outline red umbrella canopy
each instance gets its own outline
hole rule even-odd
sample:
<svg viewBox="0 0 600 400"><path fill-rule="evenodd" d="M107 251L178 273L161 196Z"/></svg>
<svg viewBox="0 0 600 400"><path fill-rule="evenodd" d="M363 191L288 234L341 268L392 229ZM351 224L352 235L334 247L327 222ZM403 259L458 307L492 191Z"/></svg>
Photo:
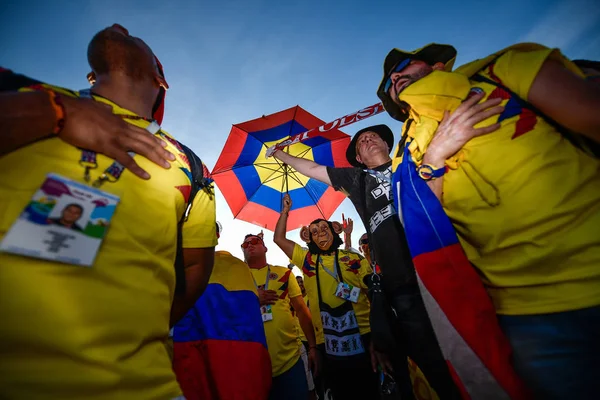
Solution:
<svg viewBox="0 0 600 400"><path fill-rule="evenodd" d="M276 113L234 125L212 173L212 177L225 198L235 218L249 222L269 230L274 230L282 208L282 198L287 191L293 200L288 219L287 231L296 229L318 218L329 219L333 213L345 198L343 194L323 183L305 176L273 157L266 158L266 150L271 146L294 135L322 126L324 122L300 107L296 106ZM350 142L351 137L337 129L331 129L317 136L290 146L285 150L292 155L314 161L322 165L340 167L350 167L345 157L346 148Z"/></svg>

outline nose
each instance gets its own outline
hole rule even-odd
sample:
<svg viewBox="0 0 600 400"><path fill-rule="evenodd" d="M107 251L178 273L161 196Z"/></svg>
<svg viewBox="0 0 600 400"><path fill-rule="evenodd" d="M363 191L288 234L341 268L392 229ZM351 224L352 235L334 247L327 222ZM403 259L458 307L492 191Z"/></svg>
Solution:
<svg viewBox="0 0 600 400"><path fill-rule="evenodd" d="M129 36L129 34L128 30L121 25L116 23L112 25L111 28L118 31L126 36Z"/></svg>

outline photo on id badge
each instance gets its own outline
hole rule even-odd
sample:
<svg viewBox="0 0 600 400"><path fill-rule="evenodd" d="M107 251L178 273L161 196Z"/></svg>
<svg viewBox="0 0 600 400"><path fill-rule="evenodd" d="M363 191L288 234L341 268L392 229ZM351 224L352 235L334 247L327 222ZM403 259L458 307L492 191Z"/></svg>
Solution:
<svg viewBox="0 0 600 400"><path fill-rule="evenodd" d="M337 287L335 295L340 298L356 303L358 301L358 297L360 292L360 289L344 282L340 282Z"/></svg>
<svg viewBox="0 0 600 400"><path fill-rule="evenodd" d="M119 197L50 173L20 215L10 228L0 245L0 250L8 252L38 258L85 266L91 266L108 229L119 200Z"/></svg>

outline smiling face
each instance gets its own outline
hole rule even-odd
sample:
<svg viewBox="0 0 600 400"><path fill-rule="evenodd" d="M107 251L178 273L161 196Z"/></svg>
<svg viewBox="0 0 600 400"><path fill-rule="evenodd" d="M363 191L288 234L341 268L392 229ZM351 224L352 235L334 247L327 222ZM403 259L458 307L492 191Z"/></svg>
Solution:
<svg viewBox="0 0 600 400"><path fill-rule="evenodd" d="M334 239L333 233L331 231L329 225L326 221L321 221L316 223L312 223L309 227L310 237L315 244L322 250L328 250L330 249Z"/></svg>
<svg viewBox="0 0 600 400"><path fill-rule="evenodd" d="M61 222L67 224L72 224L78 221L79 220L81 216L83 211L81 207L77 205L74 204L67 206L62 212L61 218Z"/></svg>

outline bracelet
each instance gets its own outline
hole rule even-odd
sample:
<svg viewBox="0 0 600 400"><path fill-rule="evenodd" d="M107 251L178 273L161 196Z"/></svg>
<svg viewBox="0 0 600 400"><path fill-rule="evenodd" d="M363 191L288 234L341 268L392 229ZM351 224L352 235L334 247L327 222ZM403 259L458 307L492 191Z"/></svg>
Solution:
<svg viewBox="0 0 600 400"><path fill-rule="evenodd" d="M420 178L426 181L429 181L438 178L442 177L446 171L445 165L438 169L435 169L435 167L429 164L422 164L417 168L417 172Z"/></svg>
<svg viewBox="0 0 600 400"><path fill-rule="evenodd" d="M61 97L57 93L50 89L43 89L48 93L52 107L55 113L56 118L56 122L55 126L52 131L53 134L57 135L61 132L65 125L66 119L66 112Z"/></svg>

